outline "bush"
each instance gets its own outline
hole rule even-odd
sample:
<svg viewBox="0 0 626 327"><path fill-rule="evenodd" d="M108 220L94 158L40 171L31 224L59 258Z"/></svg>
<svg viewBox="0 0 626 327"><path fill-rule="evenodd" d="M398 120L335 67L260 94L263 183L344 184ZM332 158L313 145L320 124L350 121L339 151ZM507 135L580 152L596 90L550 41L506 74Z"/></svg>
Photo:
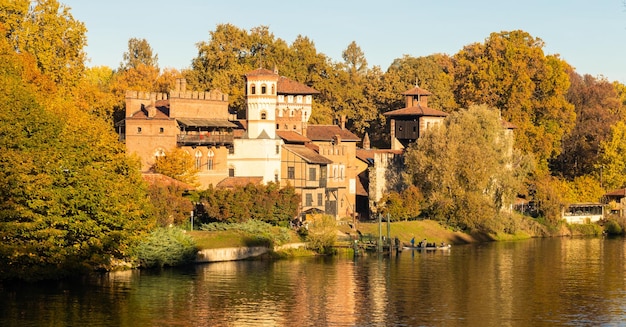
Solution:
<svg viewBox="0 0 626 327"><path fill-rule="evenodd" d="M337 229L334 217L327 215L314 215L312 223L309 224L309 230L307 240L309 243L309 247L315 251L324 254L328 254L333 252L333 246L337 238Z"/></svg>
<svg viewBox="0 0 626 327"><path fill-rule="evenodd" d="M622 226L615 220L610 219L605 222L604 227L604 229L608 235L620 235L624 234L624 231Z"/></svg>
<svg viewBox="0 0 626 327"><path fill-rule="evenodd" d="M602 227L597 224L593 223L595 224L573 224L569 225L569 227L572 232L572 234L578 234L590 236L598 236L602 234Z"/></svg>
<svg viewBox="0 0 626 327"><path fill-rule="evenodd" d="M197 250L194 240L182 230L176 227L170 228L165 227L156 229L140 242L137 248L137 255L140 262L140 266L145 268L182 265L190 263L194 261L196 256Z"/></svg>

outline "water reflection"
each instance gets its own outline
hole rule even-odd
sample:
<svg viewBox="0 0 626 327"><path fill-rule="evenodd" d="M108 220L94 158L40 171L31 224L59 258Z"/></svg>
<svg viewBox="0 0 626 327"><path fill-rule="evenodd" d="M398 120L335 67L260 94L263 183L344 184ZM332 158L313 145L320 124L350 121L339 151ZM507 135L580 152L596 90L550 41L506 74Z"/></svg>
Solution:
<svg viewBox="0 0 626 327"><path fill-rule="evenodd" d="M373 255L355 258L346 254L330 258L301 258L274 262L256 261L213 263L178 269L166 269L158 271L127 271L68 281L36 284L13 283L0 286L0 326L347 326L534 326L619 324L626 320L626 288L624 239L569 239L565 238L458 246L449 251L433 251L429 252L405 251L396 255Z"/></svg>

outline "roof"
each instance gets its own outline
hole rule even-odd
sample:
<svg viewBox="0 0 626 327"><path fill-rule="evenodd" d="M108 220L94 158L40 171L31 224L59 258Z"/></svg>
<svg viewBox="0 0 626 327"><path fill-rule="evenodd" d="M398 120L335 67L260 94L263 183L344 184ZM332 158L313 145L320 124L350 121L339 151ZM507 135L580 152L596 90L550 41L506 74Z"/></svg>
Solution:
<svg viewBox="0 0 626 327"><path fill-rule="evenodd" d="M503 120L501 120L501 125L502 123L503 128L508 129L515 129L518 127L516 126L510 122Z"/></svg>
<svg viewBox="0 0 626 327"><path fill-rule="evenodd" d="M287 142L294 143L305 143L311 141L311 140L304 136L296 132L292 131L276 131L276 134L285 141Z"/></svg>
<svg viewBox="0 0 626 327"><path fill-rule="evenodd" d="M187 127L191 126L198 127L229 127L233 128L238 126L224 119L215 119L193 118L177 118L176 120L182 125Z"/></svg>
<svg viewBox="0 0 626 327"><path fill-rule="evenodd" d="M361 139L357 136L348 130L342 129L336 125L308 125L306 134L308 138L314 141L332 141L335 136L338 134L342 141L361 141Z"/></svg>
<svg viewBox="0 0 626 327"><path fill-rule="evenodd" d="M360 178L357 178L356 183L356 195L361 196L369 196L369 194L363 183Z"/></svg>
<svg viewBox="0 0 626 327"><path fill-rule="evenodd" d="M417 86L415 87L402 93L402 95L433 95L430 92Z"/></svg>
<svg viewBox="0 0 626 327"><path fill-rule="evenodd" d="M277 94L302 94L306 95L311 94L319 94L320 92L308 86L285 77L281 76L278 81L277 88Z"/></svg>
<svg viewBox="0 0 626 327"><path fill-rule="evenodd" d="M331 164L333 161L323 156L309 148L308 148L303 145L299 145L287 144L282 147L288 151L293 153L304 160L308 163L315 164Z"/></svg>
<svg viewBox="0 0 626 327"><path fill-rule="evenodd" d="M274 75L279 75L273 71L263 68L259 68L245 74L246 77L253 76Z"/></svg>
<svg viewBox="0 0 626 327"><path fill-rule="evenodd" d="M438 110L423 106L419 105L417 106L404 108L383 113L384 116L425 116L444 117L448 116L448 113Z"/></svg>
<svg viewBox="0 0 626 327"><path fill-rule="evenodd" d="M277 94L296 94L300 95L319 94L320 92L306 85L290 79L283 76L279 76L277 84ZM245 74L246 77L261 76L276 76L279 74L275 71L273 71L263 68L259 68Z"/></svg>
<svg viewBox="0 0 626 327"><path fill-rule="evenodd" d="M263 177L229 177L219 182L216 186L218 188L234 188L238 186L245 186L251 183L254 184L261 184L263 180Z"/></svg>
<svg viewBox="0 0 626 327"><path fill-rule="evenodd" d="M387 153L391 154L400 155L403 153L403 150L380 149L372 149L368 150L362 149L357 149L356 152L356 157L360 160L371 165L373 165L374 158L374 154L379 153Z"/></svg>
<svg viewBox="0 0 626 327"><path fill-rule="evenodd" d="M620 189L614 190L605 194L604 195L604 196L621 197L626 197L626 188L624 188Z"/></svg>
<svg viewBox="0 0 626 327"><path fill-rule="evenodd" d="M181 188L185 190L192 190L196 188L191 185L175 179L171 177L158 173L142 173L142 176L145 181L152 185L175 186Z"/></svg>

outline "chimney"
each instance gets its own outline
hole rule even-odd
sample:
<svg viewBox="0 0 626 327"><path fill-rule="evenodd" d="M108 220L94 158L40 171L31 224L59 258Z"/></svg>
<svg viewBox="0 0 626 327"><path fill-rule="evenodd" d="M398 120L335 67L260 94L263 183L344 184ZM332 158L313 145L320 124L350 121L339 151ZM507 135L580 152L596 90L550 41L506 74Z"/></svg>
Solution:
<svg viewBox="0 0 626 327"><path fill-rule="evenodd" d="M185 78L181 78L180 81L180 91L182 92L186 92L186 80Z"/></svg>
<svg viewBox="0 0 626 327"><path fill-rule="evenodd" d="M341 115L340 118L340 126L343 131L345 128L346 119L346 115Z"/></svg>

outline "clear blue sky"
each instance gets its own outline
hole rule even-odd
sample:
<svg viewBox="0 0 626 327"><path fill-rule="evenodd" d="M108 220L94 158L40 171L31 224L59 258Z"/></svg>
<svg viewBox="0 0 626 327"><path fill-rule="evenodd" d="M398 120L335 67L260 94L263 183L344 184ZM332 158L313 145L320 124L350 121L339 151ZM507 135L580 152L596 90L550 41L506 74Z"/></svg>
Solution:
<svg viewBox="0 0 626 327"><path fill-rule="evenodd" d="M87 28L89 66L105 65L117 69L130 38L146 39L159 57L159 66L179 69L188 68L193 58L197 56L196 43L209 40L210 34L218 24L229 23L246 30L263 25L268 26L271 33L290 44L300 35L306 36L314 42L317 50L335 61L341 61L341 53L353 40L361 47L370 66L377 65L386 70L393 60L406 54L417 57L438 53L456 54L464 45L483 41L493 32L523 30L545 41L544 53L558 54L576 69L579 74L602 75L611 81L626 83L626 5L624 0L515 0L404 0L370 1L337 0L303 1L275 0L251 1L247 0L225 1L193 0L110 0L104 1L58 0L69 7L75 19L84 22Z"/></svg>

